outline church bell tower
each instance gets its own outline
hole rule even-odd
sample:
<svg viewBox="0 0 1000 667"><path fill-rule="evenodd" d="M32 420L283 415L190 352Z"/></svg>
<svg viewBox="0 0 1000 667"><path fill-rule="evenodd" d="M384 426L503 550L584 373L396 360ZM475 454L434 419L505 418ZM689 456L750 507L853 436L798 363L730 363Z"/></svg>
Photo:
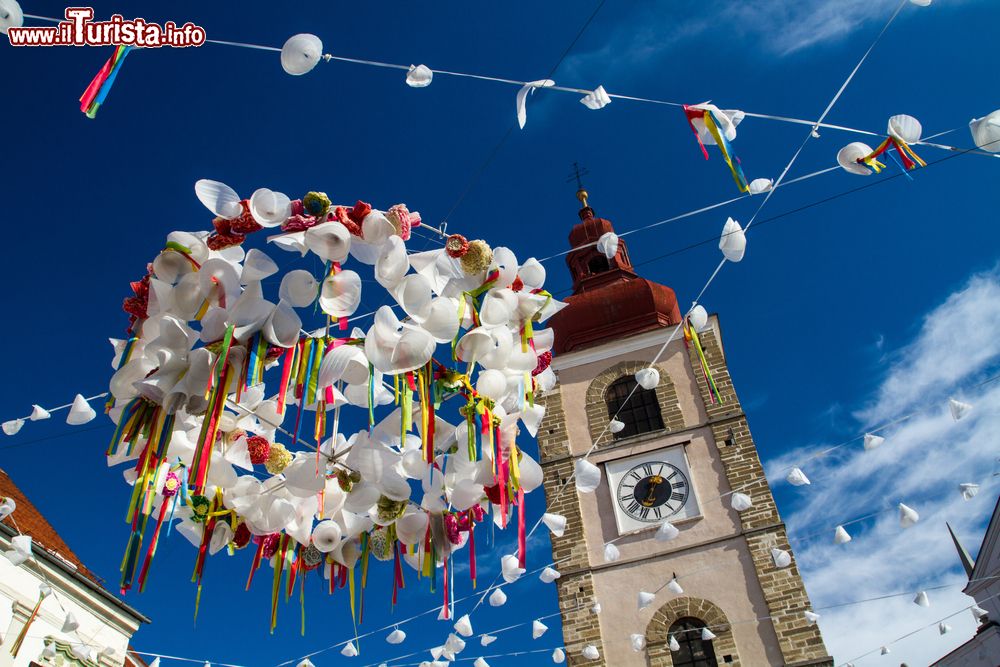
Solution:
<svg viewBox="0 0 1000 667"><path fill-rule="evenodd" d="M784 567L777 566L771 549L791 550L727 367L718 316L712 316L699 337L704 363L695 346L674 330L683 317L672 289L641 278L632 265L625 240L610 259L594 244L614 226L588 206L588 193L580 186L580 222L570 231L567 261L574 283L568 306L549 320L555 332L553 367L560 378L556 388L542 397L547 412L537 434L550 511L568 517L563 537L551 535L553 559L562 576L557 581L567 659L569 665L708 667L731 665L833 666L819 631L802 613L811 607L794 559ZM579 494L571 481L561 494L578 458L586 454L616 412L624 427L617 434L605 433L588 459L602 470L602 482L595 493ZM661 380L653 390L637 387L633 373L649 365L672 333L675 337L656 363ZM653 538L663 521L670 521L680 533L670 541ZM732 492L748 495L753 506L739 513L731 507ZM637 598L639 591L656 592L653 603L640 611ZM620 559L608 563L603 552L610 541L619 549ZM581 655L587 644L597 647L600 657L594 661ZM632 635L642 635L646 646L634 651ZM683 593L664 587L675 576Z"/></svg>

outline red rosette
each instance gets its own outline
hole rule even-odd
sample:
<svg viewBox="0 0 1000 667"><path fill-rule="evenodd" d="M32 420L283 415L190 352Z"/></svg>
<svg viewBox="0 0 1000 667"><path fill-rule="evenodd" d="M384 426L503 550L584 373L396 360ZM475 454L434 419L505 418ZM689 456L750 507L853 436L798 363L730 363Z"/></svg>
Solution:
<svg viewBox="0 0 1000 667"><path fill-rule="evenodd" d="M370 204L358 200L354 206L348 213L349 218L358 225L360 225L364 219L373 210Z"/></svg>
<svg viewBox="0 0 1000 667"><path fill-rule="evenodd" d="M342 206L337 206L330 217L337 220L343 224L353 236L362 237L362 232L360 224L351 219L347 209Z"/></svg>
<svg viewBox="0 0 1000 667"><path fill-rule="evenodd" d="M217 217L212 220L213 227L218 234L228 235L232 233L232 229L231 227L232 221L228 219L220 217Z"/></svg>
<svg viewBox="0 0 1000 667"><path fill-rule="evenodd" d="M302 215L291 215L281 226L282 231L287 232L295 232L304 231L316 225L317 221L314 217Z"/></svg>
<svg viewBox="0 0 1000 667"><path fill-rule="evenodd" d="M218 251L231 247L241 245L246 239L245 235L232 233L227 234L219 233L215 233L207 237L206 244L211 250Z"/></svg>
<svg viewBox="0 0 1000 667"><path fill-rule="evenodd" d="M545 371L550 366L552 359L552 352L548 350L538 355L538 362L535 369L531 372L532 376L535 376Z"/></svg>
<svg viewBox="0 0 1000 667"><path fill-rule="evenodd" d="M137 297L129 297L125 299L124 298L122 307L125 312L137 319L147 319L148 300Z"/></svg>
<svg viewBox="0 0 1000 667"><path fill-rule="evenodd" d="M232 542L237 549L241 549L247 546L252 538L252 534L246 524L241 522L236 528Z"/></svg>
<svg viewBox="0 0 1000 667"><path fill-rule="evenodd" d="M291 215L304 215L305 211L303 203L301 199L290 201Z"/></svg>
<svg viewBox="0 0 1000 667"><path fill-rule="evenodd" d="M266 463L269 457L271 445L269 441L262 436L255 435L248 438L247 445L249 456L252 464L259 465Z"/></svg>
<svg viewBox="0 0 1000 667"><path fill-rule="evenodd" d="M447 238L445 246L446 251L449 256L456 259L460 258L468 252L469 244L466 238L459 234L452 234Z"/></svg>
<svg viewBox="0 0 1000 667"><path fill-rule="evenodd" d="M257 232L263 228L253 217L250 211L248 200L243 200L240 203L243 210L240 216L230 221L230 228L233 233L241 234L245 235L251 233Z"/></svg>

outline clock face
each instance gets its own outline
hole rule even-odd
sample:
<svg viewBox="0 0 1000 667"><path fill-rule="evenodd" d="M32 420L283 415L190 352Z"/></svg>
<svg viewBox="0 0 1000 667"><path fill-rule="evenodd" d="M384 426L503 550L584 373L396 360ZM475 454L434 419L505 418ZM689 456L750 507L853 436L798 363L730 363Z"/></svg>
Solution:
<svg viewBox="0 0 1000 667"><path fill-rule="evenodd" d="M684 445L675 445L670 447L609 462L605 464L607 482L619 534L649 529L666 520L677 521L700 515L696 491L685 453Z"/></svg>
<svg viewBox="0 0 1000 667"><path fill-rule="evenodd" d="M630 517L638 521L654 523L672 517L685 506L690 492L689 480L682 470L668 462L656 460L649 460L634 466L625 473L618 482L616 498L619 507Z"/></svg>

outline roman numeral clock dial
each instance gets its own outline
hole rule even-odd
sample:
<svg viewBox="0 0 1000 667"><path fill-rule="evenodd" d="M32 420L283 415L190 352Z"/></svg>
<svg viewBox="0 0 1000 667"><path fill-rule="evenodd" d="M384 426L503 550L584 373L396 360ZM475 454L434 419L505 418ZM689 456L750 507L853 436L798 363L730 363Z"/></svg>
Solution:
<svg viewBox="0 0 1000 667"><path fill-rule="evenodd" d="M678 467L666 462L655 461L638 464L624 474L618 484L617 501L619 506L629 517L642 522L657 522L674 516L684 507L689 495L689 483L685 474Z"/></svg>
<svg viewBox="0 0 1000 667"><path fill-rule="evenodd" d="M612 461L606 464L608 488L611 493L612 507L620 534L654 527L665 520L676 521L696 517L700 514L683 445L676 445L661 450Z"/></svg>

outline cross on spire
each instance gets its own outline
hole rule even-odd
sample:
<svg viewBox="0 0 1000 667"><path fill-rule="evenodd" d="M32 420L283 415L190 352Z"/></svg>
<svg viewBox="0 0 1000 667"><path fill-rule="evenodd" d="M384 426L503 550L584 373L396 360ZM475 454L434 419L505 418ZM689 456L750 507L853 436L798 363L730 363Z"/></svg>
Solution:
<svg viewBox="0 0 1000 667"><path fill-rule="evenodd" d="M589 170L585 167L581 167L575 160L573 166L573 173L567 178L566 182L569 183L575 180L578 188L576 196L584 208L589 207L587 202L589 195L582 184L582 177L589 174Z"/></svg>

